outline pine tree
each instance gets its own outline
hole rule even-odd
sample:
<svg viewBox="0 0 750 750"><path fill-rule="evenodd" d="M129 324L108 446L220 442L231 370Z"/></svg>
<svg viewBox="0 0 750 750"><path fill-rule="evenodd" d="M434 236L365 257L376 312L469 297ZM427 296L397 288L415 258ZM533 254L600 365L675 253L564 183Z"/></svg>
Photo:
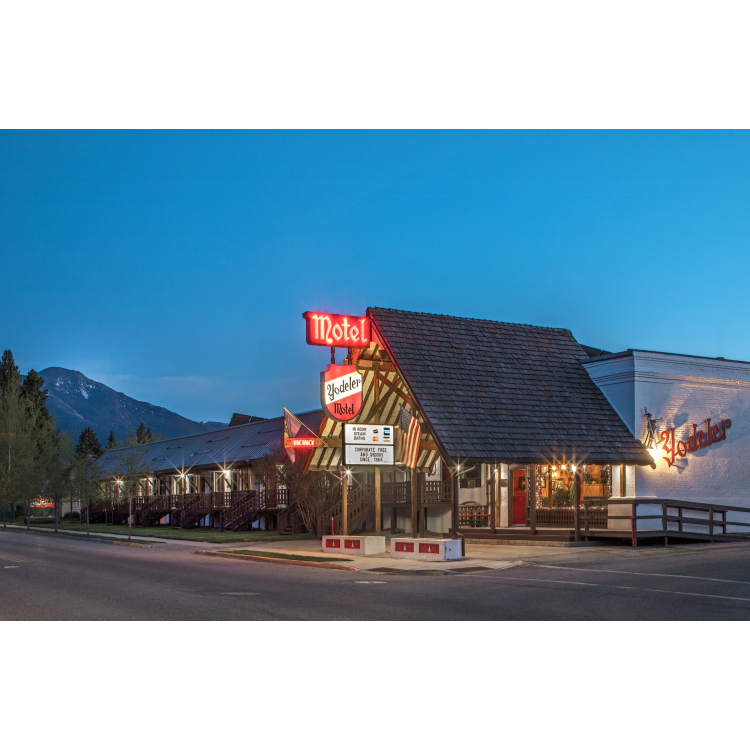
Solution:
<svg viewBox="0 0 750 750"><path fill-rule="evenodd" d="M110 450L115 449L119 446L115 437L114 431L111 431L109 436L108 441L105 447L105 450Z"/></svg>
<svg viewBox="0 0 750 750"><path fill-rule="evenodd" d="M22 391L26 399L30 402L34 402L38 408L40 416L44 419L52 419L46 404L46 401L49 394L47 390L43 390L44 380L34 369L31 369L24 379L22 387Z"/></svg>
<svg viewBox="0 0 750 750"><path fill-rule="evenodd" d="M144 442L149 443L154 441L154 437L150 428L150 427L146 429L146 434Z"/></svg>
<svg viewBox="0 0 750 750"><path fill-rule="evenodd" d="M91 427L86 427L80 434L78 443L75 450L76 454L79 458L90 457L97 458L102 455L103 450L96 434Z"/></svg>
<svg viewBox="0 0 750 750"><path fill-rule="evenodd" d="M61 435L55 426L55 422L46 405L48 391L43 389L44 381L35 370L31 369L24 379L21 388L21 395L25 402L29 415L32 419L33 431L36 437L41 452L45 447L54 449Z"/></svg>
<svg viewBox="0 0 750 750"><path fill-rule="evenodd" d="M139 445L145 443L147 438L146 429L143 421L139 426L136 431L136 443Z"/></svg>
<svg viewBox="0 0 750 750"><path fill-rule="evenodd" d="M20 381L20 371L15 363L11 349L6 349L3 353L0 363L0 393L6 392L14 377L18 377Z"/></svg>

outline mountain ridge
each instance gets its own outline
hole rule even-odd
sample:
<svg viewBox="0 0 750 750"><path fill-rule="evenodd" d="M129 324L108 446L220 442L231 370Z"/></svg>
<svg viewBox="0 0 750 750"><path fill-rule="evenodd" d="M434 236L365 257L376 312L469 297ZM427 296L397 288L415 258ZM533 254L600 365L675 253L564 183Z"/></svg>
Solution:
<svg viewBox="0 0 750 750"><path fill-rule="evenodd" d="M225 427L228 423L214 422L196 422L167 409L144 401L139 401L87 377L81 372L59 367L48 367L38 373L45 381L44 388L48 390L47 406L59 429L72 432L75 440L85 427L90 426L103 444L107 441L110 431L114 431L116 438L121 441L142 423L155 434L162 433L167 437L180 437L207 432Z"/></svg>

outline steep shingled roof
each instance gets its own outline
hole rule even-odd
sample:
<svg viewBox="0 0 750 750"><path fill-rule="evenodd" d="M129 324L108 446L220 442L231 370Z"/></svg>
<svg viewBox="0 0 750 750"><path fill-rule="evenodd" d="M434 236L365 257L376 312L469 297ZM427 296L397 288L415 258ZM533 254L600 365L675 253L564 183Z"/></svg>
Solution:
<svg viewBox="0 0 750 750"><path fill-rule="evenodd" d="M639 441L635 439L581 364L589 355L567 330L369 307L368 312L386 350L402 373L449 457L486 462L528 462L651 463L651 457Z"/></svg>
<svg viewBox="0 0 750 750"><path fill-rule="evenodd" d="M157 473L178 471L182 473L247 463L269 454L275 446L280 446L283 438L284 418L279 417L267 420L260 420L201 434L149 443L107 451L92 464L106 476L118 475L123 469L123 460L127 454L140 454L142 469ZM316 410L297 414L313 431L318 429L323 417L323 410Z"/></svg>

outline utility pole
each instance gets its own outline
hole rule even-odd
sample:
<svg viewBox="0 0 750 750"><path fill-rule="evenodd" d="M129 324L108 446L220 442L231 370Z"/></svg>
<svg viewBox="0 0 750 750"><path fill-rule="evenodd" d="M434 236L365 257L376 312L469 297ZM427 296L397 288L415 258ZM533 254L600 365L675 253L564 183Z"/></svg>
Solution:
<svg viewBox="0 0 750 750"><path fill-rule="evenodd" d="M128 539L131 540L132 515L132 495L129 495L129 520L128 518L129 534Z"/></svg>

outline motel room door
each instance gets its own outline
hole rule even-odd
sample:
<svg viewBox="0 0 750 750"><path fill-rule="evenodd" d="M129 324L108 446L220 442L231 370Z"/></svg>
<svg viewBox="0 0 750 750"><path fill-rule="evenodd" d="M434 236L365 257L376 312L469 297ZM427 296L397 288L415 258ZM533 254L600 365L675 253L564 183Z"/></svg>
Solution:
<svg viewBox="0 0 750 750"><path fill-rule="evenodd" d="M512 509L512 526L525 526L527 522L527 505L528 493L527 489L528 481L528 467L524 466L512 466L510 469L510 482Z"/></svg>

